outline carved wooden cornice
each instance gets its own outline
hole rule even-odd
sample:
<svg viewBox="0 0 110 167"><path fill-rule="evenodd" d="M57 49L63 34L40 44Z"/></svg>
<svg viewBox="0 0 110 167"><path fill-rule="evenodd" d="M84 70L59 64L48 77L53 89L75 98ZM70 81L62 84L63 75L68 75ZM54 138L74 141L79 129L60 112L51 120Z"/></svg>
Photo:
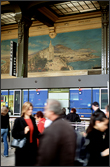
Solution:
<svg viewBox="0 0 110 167"><path fill-rule="evenodd" d="M46 16L51 20L54 22L58 19L58 17L48 9L46 7L43 7L36 9Z"/></svg>
<svg viewBox="0 0 110 167"><path fill-rule="evenodd" d="M11 4L10 3L9 1L1 1L1 5Z"/></svg>
<svg viewBox="0 0 110 167"><path fill-rule="evenodd" d="M101 28L102 26L101 16L101 12L97 11L99 12L94 12L86 14L81 14L60 18L55 22L53 27L49 27L46 25L45 25L39 21L34 21L29 29L29 37L34 36L47 35L47 34L51 36L51 37L55 37L56 34L60 33L76 31L84 30L89 29ZM18 38L18 24L15 24L13 25L2 26L1 28L1 40L15 39ZM54 26L54 30L52 29Z"/></svg>

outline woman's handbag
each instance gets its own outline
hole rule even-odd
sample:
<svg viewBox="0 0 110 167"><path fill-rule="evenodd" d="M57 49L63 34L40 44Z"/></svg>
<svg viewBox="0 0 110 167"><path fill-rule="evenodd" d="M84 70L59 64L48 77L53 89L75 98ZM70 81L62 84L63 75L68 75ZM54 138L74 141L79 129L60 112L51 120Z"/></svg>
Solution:
<svg viewBox="0 0 110 167"><path fill-rule="evenodd" d="M18 148L23 148L25 146L27 138L26 140L26 137L22 138L24 139L16 139L14 138L11 144L11 147Z"/></svg>

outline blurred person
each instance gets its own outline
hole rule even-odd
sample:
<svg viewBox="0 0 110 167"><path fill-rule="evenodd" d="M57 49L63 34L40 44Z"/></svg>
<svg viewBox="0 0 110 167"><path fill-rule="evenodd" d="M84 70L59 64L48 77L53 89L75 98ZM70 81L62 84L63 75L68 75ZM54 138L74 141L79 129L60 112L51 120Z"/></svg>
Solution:
<svg viewBox="0 0 110 167"><path fill-rule="evenodd" d="M109 119L109 106L108 104L105 108L106 112L107 113L105 113L108 119Z"/></svg>
<svg viewBox="0 0 110 167"><path fill-rule="evenodd" d="M8 157L8 144L7 140L9 125L9 117L7 109L6 105L5 107L4 105L1 109L1 136L3 137L4 147L4 151L3 155L4 157Z"/></svg>
<svg viewBox="0 0 110 167"><path fill-rule="evenodd" d="M46 128L50 126L52 122L50 119L46 118L44 125L44 128Z"/></svg>
<svg viewBox="0 0 110 167"><path fill-rule="evenodd" d="M62 115L61 113L62 118L66 118L66 108L62 108Z"/></svg>
<svg viewBox="0 0 110 167"><path fill-rule="evenodd" d="M92 104L92 108L94 111L95 112L104 112L102 111L101 111L99 107L99 103L97 102L93 102Z"/></svg>
<svg viewBox="0 0 110 167"><path fill-rule="evenodd" d="M74 131L70 124L69 124L67 120L62 119L62 118L60 115L62 114L61 105L57 100L48 99L47 101L47 105L45 107L44 113L46 117L52 121L51 125L47 128L43 130L45 131L41 134L39 146L38 157L36 165L39 166L72 166L74 165L74 161L76 144L75 132Z"/></svg>
<svg viewBox="0 0 110 167"><path fill-rule="evenodd" d="M75 108L71 108L71 109L70 113L66 116L66 119L70 121L71 122L81 122L81 120L78 114L76 114L76 109Z"/></svg>
<svg viewBox="0 0 110 167"><path fill-rule="evenodd" d="M37 126L40 133L42 133L44 130L44 124L46 119L45 119L43 114L42 111L38 111L35 116L35 117L37 121ZM39 147L39 139L37 139L37 144Z"/></svg>
<svg viewBox="0 0 110 167"><path fill-rule="evenodd" d="M32 103L28 102L25 102L22 107L22 110L21 117L17 118L16 119L14 123L13 129L12 132L12 137L16 138L17 139L21 139L25 137L26 137L27 140L25 146L22 148L16 148L15 153L15 166L31 166L35 164L37 152L37 145L36 138L38 138L39 132L35 122L35 118L32 115L33 106Z"/></svg>
<svg viewBox="0 0 110 167"><path fill-rule="evenodd" d="M105 132L105 136L104 141L105 150L101 152L101 156L103 157L104 165L105 166L109 166L109 121L108 123L108 127ZM106 112L107 113L105 113L107 118L109 119L109 106L108 104L105 108Z"/></svg>
<svg viewBox="0 0 110 167"><path fill-rule="evenodd" d="M103 136L104 132L107 128L108 120L105 115L104 112L96 111L98 112L94 112L91 116L90 123L87 129L87 134L86 139L89 139L89 143L87 147L87 152L89 153L89 157L88 161L87 166L103 166L104 164L103 157L102 159L101 152L105 149L104 146L104 141Z"/></svg>
<svg viewBox="0 0 110 167"><path fill-rule="evenodd" d="M9 123L8 130L8 140L10 143L10 125ZM10 115L10 111L8 106L6 106L7 108L7 114Z"/></svg>
<svg viewBox="0 0 110 167"><path fill-rule="evenodd" d="M37 124L39 132L42 133L44 129L44 124L46 119L45 119L43 114L42 111L38 111L35 116L36 120L37 120Z"/></svg>

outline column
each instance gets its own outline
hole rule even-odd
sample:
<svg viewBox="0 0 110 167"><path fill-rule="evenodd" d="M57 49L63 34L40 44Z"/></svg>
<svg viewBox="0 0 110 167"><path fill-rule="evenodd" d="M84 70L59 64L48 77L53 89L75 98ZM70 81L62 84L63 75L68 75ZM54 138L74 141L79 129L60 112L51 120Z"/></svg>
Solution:
<svg viewBox="0 0 110 167"><path fill-rule="evenodd" d="M102 74L109 74L109 4L108 4L109 2L107 1L103 2L105 1L100 2L102 1L99 2L100 4L102 15L102 55L101 59L102 69Z"/></svg>
<svg viewBox="0 0 110 167"><path fill-rule="evenodd" d="M17 77L27 77L28 71L28 42L29 32L29 28L31 25L31 20L27 19L29 18L23 17L21 18L23 19L19 19L17 20L18 26L18 52L17 67Z"/></svg>

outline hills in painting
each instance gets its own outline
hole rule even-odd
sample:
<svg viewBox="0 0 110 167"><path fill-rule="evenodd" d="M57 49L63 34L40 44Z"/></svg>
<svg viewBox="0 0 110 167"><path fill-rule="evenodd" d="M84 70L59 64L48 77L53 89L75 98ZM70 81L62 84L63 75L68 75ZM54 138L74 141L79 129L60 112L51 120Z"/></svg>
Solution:
<svg viewBox="0 0 110 167"><path fill-rule="evenodd" d="M69 63L80 61L89 61L91 59L98 58L100 57L93 54L96 51L89 49L85 49L73 50L70 48L64 46L60 44L55 46L52 45L51 40L49 46L49 47L33 54L29 56L28 62L28 71L31 72L38 71L36 72L45 71L52 71L69 70L74 70L74 68L71 64L70 66Z"/></svg>
<svg viewBox="0 0 110 167"><path fill-rule="evenodd" d="M91 69L95 67L100 67L101 65L101 29L93 29L91 30L87 30L72 32L63 33L57 34L57 35L54 39L50 39L49 35L38 36L32 37L29 38L28 59L28 72L38 72L51 71L80 70L87 69ZM1 46L1 74L8 74L9 72L10 60L10 41L12 40L5 40L7 41L2 41ZM13 40L13 41L17 42L17 39Z"/></svg>

